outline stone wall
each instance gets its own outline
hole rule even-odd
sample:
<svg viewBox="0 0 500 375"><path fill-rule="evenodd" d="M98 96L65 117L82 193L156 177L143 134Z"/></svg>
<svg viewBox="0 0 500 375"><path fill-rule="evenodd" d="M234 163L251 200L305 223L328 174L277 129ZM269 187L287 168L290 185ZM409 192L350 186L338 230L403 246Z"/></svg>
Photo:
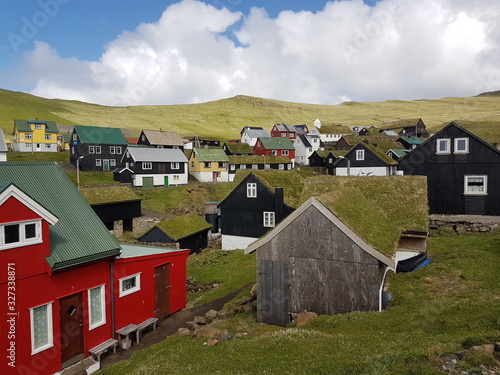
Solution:
<svg viewBox="0 0 500 375"><path fill-rule="evenodd" d="M465 215L430 215L430 226L431 236L437 233L450 232L454 232L458 234L468 234L490 232L500 230L500 216Z"/></svg>

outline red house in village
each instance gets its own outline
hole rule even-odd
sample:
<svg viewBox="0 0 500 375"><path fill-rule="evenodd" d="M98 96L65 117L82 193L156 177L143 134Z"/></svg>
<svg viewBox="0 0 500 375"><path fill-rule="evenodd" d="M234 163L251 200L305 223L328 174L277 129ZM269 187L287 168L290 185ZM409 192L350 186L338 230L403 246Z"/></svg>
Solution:
<svg viewBox="0 0 500 375"><path fill-rule="evenodd" d="M263 137L259 137L253 149L254 155L269 156L284 156L289 158L293 162L295 158L295 148L291 140L287 138Z"/></svg>
<svg viewBox="0 0 500 375"><path fill-rule="evenodd" d="M2 162L0 166L0 262L6 268L0 275L0 292L5 298L5 315L0 324L0 349L7 354L0 363L0 374L52 374L87 357L99 358L103 350L115 348L124 338L116 332L125 327L140 336L140 330L185 306L186 260L190 250L174 250L119 245L59 166L55 163L16 163ZM98 370L99 364L95 362L93 368Z"/></svg>
<svg viewBox="0 0 500 375"><path fill-rule="evenodd" d="M284 138L288 138L293 141L300 135L305 135L309 133L307 125L297 125L279 124L275 124L271 130L271 137Z"/></svg>

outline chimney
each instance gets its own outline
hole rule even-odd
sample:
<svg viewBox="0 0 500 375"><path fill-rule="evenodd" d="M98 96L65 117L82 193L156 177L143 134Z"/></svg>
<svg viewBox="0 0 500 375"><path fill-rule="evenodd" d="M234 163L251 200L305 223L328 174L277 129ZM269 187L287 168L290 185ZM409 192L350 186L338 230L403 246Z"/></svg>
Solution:
<svg viewBox="0 0 500 375"><path fill-rule="evenodd" d="M277 224L283 219L284 215L284 189L281 187L277 187L276 186L274 196L275 194L275 223Z"/></svg>

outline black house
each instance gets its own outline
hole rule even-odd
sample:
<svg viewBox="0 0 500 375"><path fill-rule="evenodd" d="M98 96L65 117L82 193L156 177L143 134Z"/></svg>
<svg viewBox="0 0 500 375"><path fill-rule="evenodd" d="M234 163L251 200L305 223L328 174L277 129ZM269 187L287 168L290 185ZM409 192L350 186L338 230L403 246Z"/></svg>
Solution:
<svg viewBox="0 0 500 375"><path fill-rule="evenodd" d="M250 173L238 185L218 206L220 210L220 225L222 237L222 250L243 249L267 232L293 211L293 208L284 203L283 188L278 187L274 188L274 192L254 174Z"/></svg>
<svg viewBox="0 0 500 375"><path fill-rule="evenodd" d="M406 175L422 175L427 176L428 184L428 198L431 214L461 214L500 215L500 151L460 126L453 121L447 126L399 160L399 169Z"/></svg>
<svg viewBox="0 0 500 375"><path fill-rule="evenodd" d="M82 171L100 171L109 172L117 167L128 144L122 132L119 128L110 128L90 126L75 125L73 131L70 146L70 163L78 167Z"/></svg>

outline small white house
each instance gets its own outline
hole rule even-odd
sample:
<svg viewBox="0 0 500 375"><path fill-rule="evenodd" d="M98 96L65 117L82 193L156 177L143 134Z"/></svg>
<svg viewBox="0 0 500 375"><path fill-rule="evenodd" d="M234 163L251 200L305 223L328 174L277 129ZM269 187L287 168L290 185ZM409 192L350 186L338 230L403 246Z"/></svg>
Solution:
<svg viewBox="0 0 500 375"><path fill-rule="evenodd" d="M295 139L293 144L295 149L295 159L296 163L304 165L309 165L309 158L314 151L323 150L322 143L320 137L316 135L312 135L300 135Z"/></svg>
<svg viewBox="0 0 500 375"><path fill-rule="evenodd" d="M270 133L261 127L244 127L241 132L241 142L246 143L253 147L256 143L259 137L270 137Z"/></svg>

